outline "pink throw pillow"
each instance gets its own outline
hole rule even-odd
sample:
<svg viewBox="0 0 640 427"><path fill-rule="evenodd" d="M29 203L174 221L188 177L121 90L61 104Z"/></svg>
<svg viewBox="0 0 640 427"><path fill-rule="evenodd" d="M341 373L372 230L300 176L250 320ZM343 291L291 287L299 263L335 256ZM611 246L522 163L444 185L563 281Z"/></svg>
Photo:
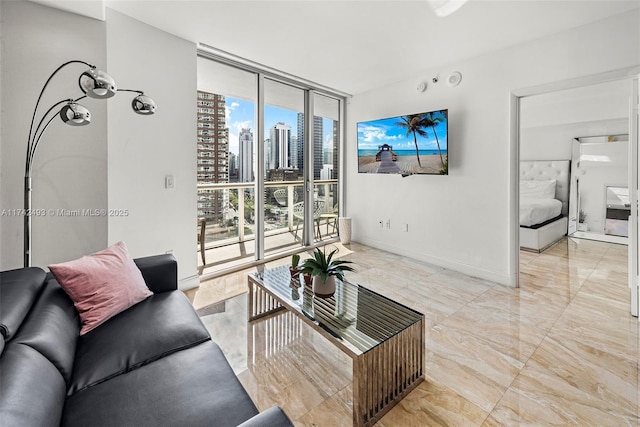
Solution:
<svg viewBox="0 0 640 427"><path fill-rule="evenodd" d="M106 249L73 261L47 266L61 286L70 297L79 313L82 324L80 335L84 335L117 314L145 299L153 294L148 288L139 269L129 255L123 242L119 242Z"/></svg>

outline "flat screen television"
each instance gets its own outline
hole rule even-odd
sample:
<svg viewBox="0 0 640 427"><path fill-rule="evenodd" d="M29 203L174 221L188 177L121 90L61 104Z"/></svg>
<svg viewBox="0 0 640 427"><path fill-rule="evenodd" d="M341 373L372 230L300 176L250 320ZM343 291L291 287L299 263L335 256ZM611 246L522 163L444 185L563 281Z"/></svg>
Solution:
<svg viewBox="0 0 640 427"><path fill-rule="evenodd" d="M412 114L368 121L357 123L358 173L399 174L406 176L416 174L448 175L448 109Z"/></svg>

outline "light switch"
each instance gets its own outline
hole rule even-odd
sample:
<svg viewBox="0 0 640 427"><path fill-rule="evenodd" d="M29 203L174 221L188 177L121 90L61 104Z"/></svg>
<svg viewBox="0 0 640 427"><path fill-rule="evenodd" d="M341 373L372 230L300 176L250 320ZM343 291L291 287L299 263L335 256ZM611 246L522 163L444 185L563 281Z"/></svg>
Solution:
<svg viewBox="0 0 640 427"><path fill-rule="evenodd" d="M174 189L175 187L175 180L173 175L166 175L165 178L165 188L168 189Z"/></svg>

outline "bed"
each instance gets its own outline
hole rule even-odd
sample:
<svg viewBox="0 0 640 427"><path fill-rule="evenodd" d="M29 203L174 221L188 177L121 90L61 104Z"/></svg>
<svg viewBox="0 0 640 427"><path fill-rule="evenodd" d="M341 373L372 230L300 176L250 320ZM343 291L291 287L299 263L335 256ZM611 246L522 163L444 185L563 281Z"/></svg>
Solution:
<svg viewBox="0 0 640 427"><path fill-rule="evenodd" d="M541 252L560 240L567 234L569 194L570 160L558 160L550 161L532 160L520 162L520 248L528 251Z"/></svg>

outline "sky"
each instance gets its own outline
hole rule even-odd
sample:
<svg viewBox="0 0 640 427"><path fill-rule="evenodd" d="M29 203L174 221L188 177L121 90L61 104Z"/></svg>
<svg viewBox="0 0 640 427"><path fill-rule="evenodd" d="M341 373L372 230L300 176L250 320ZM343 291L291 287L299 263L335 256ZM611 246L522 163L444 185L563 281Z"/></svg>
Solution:
<svg viewBox="0 0 640 427"><path fill-rule="evenodd" d="M226 96L226 124L229 129L229 150L237 155L239 151L239 137L240 131L244 128L250 128L254 135L254 139L257 136L254 124L255 114L255 105L253 101L248 101ZM269 138L269 129L279 122L283 122L287 125L291 127L291 136L297 136L297 112L267 105L265 107L265 138ZM323 119L323 146L331 149L333 141L333 120L329 119Z"/></svg>
<svg viewBox="0 0 640 427"><path fill-rule="evenodd" d="M394 150L415 150L415 146L412 132L408 136L406 130L396 123L401 122L400 117L395 117L357 123L357 138L359 151L368 149L377 150L379 146L385 143L393 147ZM420 150L437 150L436 138L432 128L426 128L427 136L423 137L419 135L417 136L418 146ZM443 121L435 127L441 150L447 150L447 125L443 115L439 112L435 112L434 117L440 117Z"/></svg>

